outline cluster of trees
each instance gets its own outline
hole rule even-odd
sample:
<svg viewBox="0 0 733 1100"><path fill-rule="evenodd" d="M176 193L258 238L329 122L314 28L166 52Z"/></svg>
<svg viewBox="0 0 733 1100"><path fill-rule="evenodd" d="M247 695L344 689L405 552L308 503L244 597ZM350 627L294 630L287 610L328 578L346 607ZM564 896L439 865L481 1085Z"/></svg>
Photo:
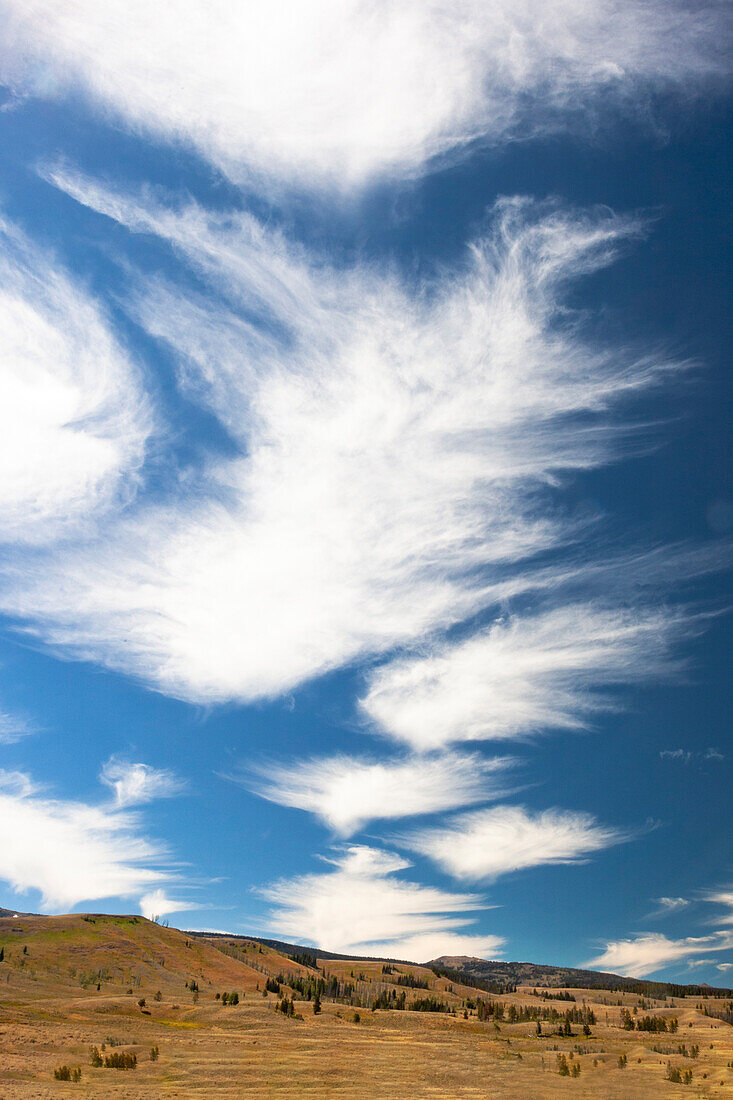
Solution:
<svg viewBox="0 0 733 1100"><path fill-rule="evenodd" d="M416 976L411 973L406 974L399 974L395 981L396 985L415 989L416 988L428 990L429 984L426 979Z"/></svg>
<svg viewBox="0 0 733 1100"><path fill-rule="evenodd" d="M667 1066L666 1079L671 1082L686 1085L692 1084L692 1068L682 1069L673 1066L668 1061Z"/></svg>
<svg viewBox="0 0 733 1100"><path fill-rule="evenodd" d="M733 1000L726 1005L722 1005L721 1009L716 1009L712 1013L706 1005L700 1005L699 1007L703 1014L709 1018L717 1019L733 1026Z"/></svg>
<svg viewBox="0 0 733 1100"><path fill-rule="evenodd" d="M399 994L395 988L389 990L382 990L372 1002L372 1010L382 1009L405 1010L406 994L404 988Z"/></svg>
<svg viewBox="0 0 733 1100"><path fill-rule="evenodd" d="M290 956L294 962L314 970L319 970L317 962L317 957L315 954L307 952L299 952Z"/></svg>
<svg viewBox="0 0 733 1100"><path fill-rule="evenodd" d="M566 991L561 991L539 990L535 988L533 991L533 995L544 1000L557 1000L569 1002L575 1002L577 998Z"/></svg>
<svg viewBox="0 0 733 1100"><path fill-rule="evenodd" d="M408 1007L411 1011L432 1012L450 1012L451 1008L446 1002L433 996L429 996L416 999L409 1003Z"/></svg>
<svg viewBox="0 0 733 1100"><path fill-rule="evenodd" d="M624 1008L621 1013L621 1026L628 1031L636 1030L657 1033L669 1033L674 1034L678 1029L678 1021L676 1017L667 1017L650 1015L640 1016L635 1020L629 1010Z"/></svg>
<svg viewBox="0 0 733 1100"><path fill-rule="evenodd" d="M351 982L342 982L335 976L321 978L297 976L289 977L287 983L293 991L298 993L302 999L310 1001L317 997L321 1000L326 999L335 1001L350 1002L355 992L355 985ZM273 989L273 980L269 979L264 988L272 992L280 993L279 984ZM285 980L280 975L277 982L281 983Z"/></svg>
<svg viewBox="0 0 733 1100"><path fill-rule="evenodd" d="M137 1065L137 1057L133 1052L115 1052L105 1056L104 1061L105 1068L112 1068L125 1070L130 1069L136 1069Z"/></svg>
<svg viewBox="0 0 733 1100"><path fill-rule="evenodd" d="M292 998L289 1000L287 996L283 996L282 1000L278 1001L275 1006L275 1010L280 1012L287 1017L292 1018L296 1016L294 1002Z"/></svg>
<svg viewBox="0 0 733 1100"><path fill-rule="evenodd" d="M221 1000L222 1005L238 1005L240 1000L238 992L226 992L215 994L215 1000Z"/></svg>
<svg viewBox="0 0 733 1100"><path fill-rule="evenodd" d="M622 982L605 984L603 988L619 992L632 993L642 997L663 1001L668 998L703 997L730 998L733 994L733 990L725 988L714 988L698 985L683 985L675 983L656 982L642 979L643 980L626 980Z"/></svg>
<svg viewBox="0 0 733 1100"><path fill-rule="evenodd" d="M67 1065L62 1065L54 1070L54 1078L61 1081L80 1082L82 1074L80 1067L71 1068Z"/></svg>
<svg viewBox="0 0 733 1100"><path fill-rule="evenodd" d="M558 1072L560 1076L576 1078L580 1076L581 1068L579 1063L571 1060L569 1064L567 1057L561 1053L557 1055Z"/></svg>
<svg viewBox="0 0 733 1100"><path fill-rule="evenodd" d="M563 1026L562 1034L571 1034L570 1025L575 1024L588 1026L596 1024L596 1015L589 1006L574 1007L561 1012L553 1007L542 1007L534 1005L517 1005L513 1003L506 1005L502 1002L478 1000L475 1004L479 1020L492 1019L496 1021L504 1021L511 1024L532 1021L562 1022ZM474 1007L474 1002L468 1001L468 1007Z"/></svg>
<svg viewBox="0 0 733 1100"><path fill-rule="evenodd" d="M135 1053L124 1051L115 1051L108 1055L103 1055L97 1046L90 1047L90 1062L93 1067L98 1068L102 1067L126 1070L131 1069L136 1069L137 1065L137 1057Z"/></svg>

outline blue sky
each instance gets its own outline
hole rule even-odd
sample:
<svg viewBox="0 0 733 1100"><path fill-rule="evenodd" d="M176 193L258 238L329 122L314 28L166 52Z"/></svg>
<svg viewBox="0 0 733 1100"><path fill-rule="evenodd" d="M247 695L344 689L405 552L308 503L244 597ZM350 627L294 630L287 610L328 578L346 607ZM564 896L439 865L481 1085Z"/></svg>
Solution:
<svg viewBox="0 0 733 1100"><path fill-rule="evenodd" d="M52 912L102 908L165 915L176 925L274 935L337 950L415 958L471 953L730 985L733 968L733 857L729 819L733 748L730 725L731 385L728 363L730 117L722 4L552 3L409 3L309 0L274 13L255 0L234 11L190 0L162 5L3 3L0 55L0 320L5 339L0 364L0 876L4 906Z"/></svg>

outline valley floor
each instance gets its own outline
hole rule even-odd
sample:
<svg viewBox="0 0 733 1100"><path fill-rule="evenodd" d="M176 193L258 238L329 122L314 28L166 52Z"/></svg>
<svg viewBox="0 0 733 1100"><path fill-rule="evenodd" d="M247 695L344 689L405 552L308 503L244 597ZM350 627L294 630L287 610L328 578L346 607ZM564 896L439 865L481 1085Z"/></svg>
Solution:
<svg viewBox="0 0 733 1100"><path fill-rule="evenodd" d="M289 1019L274 1010L275 997L250 994L234 1008L202 1001L173 1009L171 1002L154 1003L145 1017L132 996L100 997L91 993L70 998L20 996L0 989L0 1100L50 1100L58 1097L121 1098L155 1100L159 1097L198 1098L322 1097L356 1100L392 1100L396 1097L444 1098L563 1097L646 1100L657 1097L733 1097L733 1028L702 1017L691 1007L681 1006L678 1036L638 1036L604 1024L594 1028L593 1039L538 1038L528 1024L502 1026L499 1033L488 1023L424 1013L361 1010L358 1024L351 1009L329 1004L315 1017L310 1004L295 1002L304 1019ZM133 1071L90 1066L89 1047L104 1043L107 1053L118 1049L137 1053L138 1065ZM692 1085L675 1085L666 1080L666 1062L693 1070ZM578 1079L558 1076L556 1047L581 1068ZM83 1070L80 1083L55 1081L52 1072L63 1063ZM676 1052L679 1038L701 1049L696 1059L654 1052L652 1046ZM149 1050L157 1045L160 1058L152 1062ZM625 1052L627 1065L619 1069L618 1058Z"/></svg>

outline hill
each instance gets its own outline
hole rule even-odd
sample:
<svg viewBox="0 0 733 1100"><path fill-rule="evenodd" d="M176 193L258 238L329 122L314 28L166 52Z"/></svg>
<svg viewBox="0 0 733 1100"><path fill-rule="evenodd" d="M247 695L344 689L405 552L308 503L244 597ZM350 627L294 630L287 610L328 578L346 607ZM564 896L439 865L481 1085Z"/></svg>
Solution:
<svg viewBox="0 0 733 1100"><path fill-rule="evenodd" d="M494 984L556 988L572 987L582 989L602 989L634 992L640 995L655 998L694 996L715 996L723 998L733 998L733 990L729 988L715 987L705 984L684 984L661 982L596 971L521 962L490 961L479 958L460 956L443 956L428 963L430 967L464 981L475 979Z"/></svg>
<svg viewBox="0 0 733 1100"><path fill-rule="evenodd" d="M51 984L60 989L94 989L98 992L108 993L145 988L163 992L183 991L195 983L201 988L238 985L244 989L255 989L260 982L264 959L269 959L271 970L292 965L286 957L265 949L254 948L251 966L247 962L245 953L234 959L203 938L194 938L184 932L157 924L137 915L116 916L95 913L52 916L20 915L0 918L0 940L6 980L11 974L16 982Z"/></svg>
<svg viewBox="0 0 733 1100"><path fill-rule="evenodd" d="M426 964L349 957L284 942L244 936L186 932L152 923L139 916L91 913L48 917L22 914L0 917L0 1097L4 1100L52 1100L74 1094L94 1100L227 1100L329 1096L330 1100L384 1100L415 1095L426 1100L475 1100L482 1096L505 1100L524 1094L540 1100L566 1100L568 1094L602 1100L654 1100L677 1095L686 1082L694 1086L683 1094L715 1099L733 1098L733 1005L708 988L700 996L638 994L618 975L446 956ZM559 987L561 977L587 982Z"/></svg>

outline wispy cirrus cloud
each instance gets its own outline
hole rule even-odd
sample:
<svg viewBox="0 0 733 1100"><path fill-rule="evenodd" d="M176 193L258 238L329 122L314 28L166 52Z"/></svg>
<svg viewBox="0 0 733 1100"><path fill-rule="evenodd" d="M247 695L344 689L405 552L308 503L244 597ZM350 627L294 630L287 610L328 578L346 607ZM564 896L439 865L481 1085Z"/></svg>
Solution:
<svg viewBox="0 0 733 1100"><path fill-rule="evenodd" d="M361 707L378 731L417 750L435 749L452 742L523 738L551 728L580 729L596 711L615 704L597 689L658 678L680 667L670 657L671 642L685 629L682 617L669 611L611 608L591 603L576 603L521 617L506 616L470 638L454 643L440 642L424 648L418 655L394 661L371 673Z"/></svg>
<svg viewBox="0 0 733 1100"><path fill-rule="evenodd" d="M712 746L704 750L687 750L680 748L672 750L664 750L660 751L659 755L661 759L679 762L685 764L689 764L693 762L721 761L725 759L725 756Z"/></svg>
<svg viewBox="0 0 733 1100"><path fill-rule="evenodd" d="M643 977L663 969L672 964L687 961L698 955L706 955L713 952L733 949L733 934L722 930L707 936L672 940L661 934L644 933L634 938L609 942L604 952L583 965L593 968L608 970L627 976Z"/></svg>
<svg viewBox="0 0 733 1100"><path fill-rule="evenodd" d="M0 711L0 744L12 744L35 732L35 728L34 724L22 715Z"/></svg>
<svg viewBox="0 0 733 1100"><path fill-rule="evenodd" d="M704 896L705 900L711 903L725 907L727 911L724 915L716 918L715 923L726 924L733 924L733 888L727 890L709 891Z"/></svg>
<svg viewBox="0 0 733 1100"><path fill-rule="evenodd" d="M299 250L246 214L211 214L194 205L174 209L123 195L57 167L47 177L85 203L135 231L158 234L209 288L191 303L190 288L139 277L132 285L128 306L135 319L174 351L184 388L219 417L240 452L236 458L211 461L198 492L142 507L98 541L49 560L27 561L5 597L6 608L31 621L44 639L137 676L171 694L206 703L268 696L366 655L408 644L516 593L556 586L559 572L533 570L532 558L577 536L578 525L551 510L558 478L611 460L630 439L618 425L618 404L670 375L672 363L585 344L562 298L567 281L609 263L622 244L642 231L638 221L598 211L583 214L511 199L500 203L485 237L473 244L465 264L417 287L375 266L336 267ZM631 677L643 634L653 650L651 619L584 613L566 627L585 627L584 644L598 656L594 674L605 680L604 660ZM567 713L569 689L548 671L549 701ZM551 659L573 647L555 642ZM587 667L578 649L572 660Z"/></svg>
<svg viewBox="0 0 733 1100"><path fill-rule="evenodd" d="M501 805L492 808L473 811L449 820L445 825L415 830L393 841L428 857L455 878L466 881L486 880L527 868L550 864L580 862L591 854L628 839L628 835L600 824L589 814L556 809L532 812L520 806Z"/></svg>
<svg viewBox="0 0 733 1100"><path fill-rule="evenodd" d="M477 754L445 754L381 761L342 756L262 766L240 776L236 773L229 777L242 782L257 794L279 804L304 810L314 814L335 831L346 836L360 829L370 820L399 818L447 810L498 797L506 792L506 772L515 762L510 758L485 758Z"/></svg>
<svg viewBox="0 0 733 1100"><path fill-rule="evenodd" d="M119 808L145 803L157 798L175 796L183 792L186 786L184 781L167 769L157 769L142 763L134 763L112 756L103 766L100 776L100 781L113 790L115 805Z"/></svg>
<svg viewBox="0 0 733 1100"><path fill-rule="evenodd" d="M55 798L39 787L24 773L2 771L0 775L0 818L3 824L3 840L0 846L0 878L21 894L34 889L41 894L41 911L66 911L81 902L118 897L133 897L161 886L175 878L170 868L170 857L165 847L145 837L139 817L105 803L93 804Z"/></svg>
<svg viewBox="0 0 733 1100"><path fill-rule="evenodd" d="M683 897L660 897L655 899L657 907L653 912L648 915L648 919L655 917L664 917L680 911L690 906L690 900Z"/></svg>
<svg viewBox="0 0 733 1100"><path fill-rule="evenodd" d="M380 176L409 176L420 172L431 158L454 154L475 141L493 142L569 127L593 128L606 106L639 116L658 89L686 99L725 74L726 8L713 2L704 3L576 0L497 0L488 7L482 0L343 0L309 0L277 10L263 0L236 5L189 0L155 6L136 0L79 1L72 7L47 0L2 0L0 74L17 94L50 97L85 91L96 108L166 141L189 144L237 180L261 176L309 185L350 186Z"/></svg>
<svg viewBox="0 0 733 1100"><path fill-rule="evenodd" d="M475 918L460 915L486 907L481 898L471 894L458 894L394 878L395 874L409 867L409 863L394 853L355 845L333 859L334 869L322 874L309 874L276 882L260 892L275 906L270 919L270 928L275 934L297 942L304 941L336 951L424 961L446 954L468 954L490 957L500 953L503 941L500 937L467 933L460 930L474 923Z"/></svg>
<svg viewBox="0 0 733 1100"><path fill-rule="evenodd" d="M78 533L79 526L126 501L136 488L138 472L153 425L153 413L138 370L117 341L110 324L95 299L64 272L55 260L35 247L10 223L0 218L0 328L4 336L0 362L0 542L46 543L61 536Z"/></svg>

